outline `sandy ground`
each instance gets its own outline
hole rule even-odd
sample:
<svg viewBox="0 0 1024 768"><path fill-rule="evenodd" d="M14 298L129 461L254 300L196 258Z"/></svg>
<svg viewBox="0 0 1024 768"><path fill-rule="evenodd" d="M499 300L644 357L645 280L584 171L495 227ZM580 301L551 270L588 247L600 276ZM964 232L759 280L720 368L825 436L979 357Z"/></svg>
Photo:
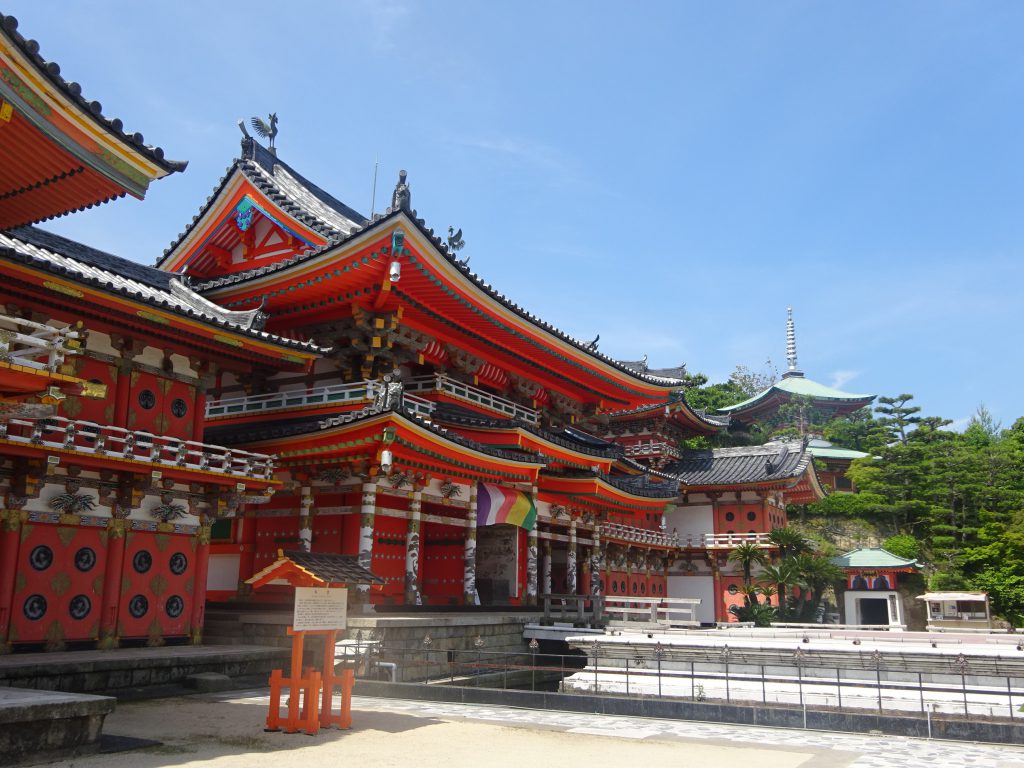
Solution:
<svg viewBox="0 0 1024 768"><path fill-rule="evenodd" d="M104 733L159 740L163 744L120 753L79 758L51 765L84 768L154 768L158 766L201 766L205 768L309 768L313 766L413 766L453 768L492 766L616 766L663 765L678 768L753 766L760 768L841 768L856 756L831 750L782 748L688 740L629 739L591 734L570 733L536 727L511 727L455 719L440 719L376 710L364 699L353 713L354 725L350 731L325 730L314 736L263 732L266 706L257 701L242 699L219 700L195 696L120 704L106 722Z"/></svg>

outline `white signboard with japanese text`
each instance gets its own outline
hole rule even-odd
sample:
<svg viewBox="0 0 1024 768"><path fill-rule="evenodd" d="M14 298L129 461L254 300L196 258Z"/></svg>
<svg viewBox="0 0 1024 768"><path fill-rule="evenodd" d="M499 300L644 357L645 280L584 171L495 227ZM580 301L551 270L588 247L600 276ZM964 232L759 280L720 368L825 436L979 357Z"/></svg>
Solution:
<svg viewBox="0 0 1024 768"><path fill-rule="evenodd" d="M295 592L293 623L293 630L298 631L327 630L341 630L346 628L347 612L347 588L320 588L296 587Z"/></svg>

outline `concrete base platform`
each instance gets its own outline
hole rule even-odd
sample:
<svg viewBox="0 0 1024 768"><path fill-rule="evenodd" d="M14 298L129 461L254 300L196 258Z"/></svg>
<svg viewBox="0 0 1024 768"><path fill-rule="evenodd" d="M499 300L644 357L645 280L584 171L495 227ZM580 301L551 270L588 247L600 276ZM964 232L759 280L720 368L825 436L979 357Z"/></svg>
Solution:
<svg viewBox="0 0 1024 768"><path fill-rule="evenodd" d="M287 668L291 652L285 649L257 646L236 645L232 646L180 646L157 648L137 648L0 655L0 691L5 685L42 691L69 691L77 693L104 693L120 696L144 688L172 685L184 685L188 676L206 673L218 673L232 678L267 674L274 668Z"/></svg>
<svg viewBox="0 0 1024 768"><path fill-rule="evenodd" d="M4 687L0 687L0 760L3 764L23 762L39 763L99 750L101 733L104 719L114 709L116 700L110 697Z"/></svg>

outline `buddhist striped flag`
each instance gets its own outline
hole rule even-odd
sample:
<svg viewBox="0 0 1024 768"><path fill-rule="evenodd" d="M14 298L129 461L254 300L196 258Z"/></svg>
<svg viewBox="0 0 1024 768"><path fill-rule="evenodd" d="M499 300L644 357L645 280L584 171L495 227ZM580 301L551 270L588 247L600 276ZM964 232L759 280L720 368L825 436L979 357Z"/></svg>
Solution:
<svg viewBox="0 0 1024 768"><path fill-rule="evenodd" d="M481 527L499 524L508 524L532 530L536 523L537 509L529 494L491 484L479 483L477 497L478 508L477 525Z"/></svg>

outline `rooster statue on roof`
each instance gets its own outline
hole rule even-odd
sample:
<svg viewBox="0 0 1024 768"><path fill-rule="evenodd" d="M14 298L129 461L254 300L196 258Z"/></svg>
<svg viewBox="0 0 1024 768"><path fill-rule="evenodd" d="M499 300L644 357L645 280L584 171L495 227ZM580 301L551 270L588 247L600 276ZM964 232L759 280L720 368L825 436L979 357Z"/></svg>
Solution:
<svg viewBox="0 0 1024 768"><path fill-rule="evenodd" d="M268 139L268 149L275 149L275 139L278 132L277 124L278 120L276 113L271 113L268 117L269 123L258 117L251 117L251 124L255 132L261 137Z"/></svg>

